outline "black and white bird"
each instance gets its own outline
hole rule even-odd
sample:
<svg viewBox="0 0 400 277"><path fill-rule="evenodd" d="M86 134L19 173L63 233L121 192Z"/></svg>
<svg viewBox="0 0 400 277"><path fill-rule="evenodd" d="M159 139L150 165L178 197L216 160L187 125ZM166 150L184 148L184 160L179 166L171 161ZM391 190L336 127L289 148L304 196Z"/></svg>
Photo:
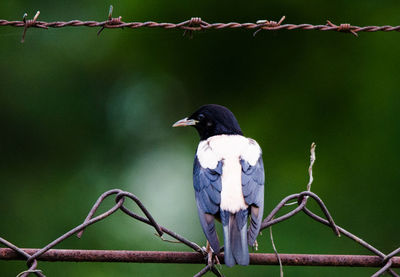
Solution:
<svg viewBox="0 0 400 277"><path fill-rule="evenodd" d="M220 246L215 227L215 219L221 220L223 226L224 240L224 254L225 264L230 267L236 264L249 265L249 256L248 245L253 246L259 233L262 220L264 203L264 172L261 148L256 141L250 138L244 137L239 125L233 113L225 107L214 104L209 104L201 107L190 116L176 122L172 127L185 126L193 126L199 132L200 140L194 160L193 179L195 195L200 222L206 237L215 254L219 254ZM247 225L250 215L250 225L248 229Z"/></svg>

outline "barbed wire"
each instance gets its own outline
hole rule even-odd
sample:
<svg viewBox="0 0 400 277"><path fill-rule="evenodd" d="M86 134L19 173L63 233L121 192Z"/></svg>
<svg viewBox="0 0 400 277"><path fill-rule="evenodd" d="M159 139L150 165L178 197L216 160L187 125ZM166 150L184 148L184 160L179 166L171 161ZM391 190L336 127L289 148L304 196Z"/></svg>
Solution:
<svg viewBox="0 0 400 277"><path fill-rule="evenodd" d="M356 36L361 32L400 32L400 25L396 26L387 25L379 26L358 26L347 23L335 24L328 20L326 24L322 25L304 24L282 24L285 19L284 15L279 21L267 20L257 20L256 23L240 23L236 22L222 23L209 23L203 20L199 17L193 17L189 20L178 23L161 23L152 21L140 22L123 22L121 16L115 17L112 16L113 6L110 6L107 21L86 21L76 20L47 22L38 20L40 10L36 13L33 19L27 20L27 13L24 14L22 21L11 21L0 18L0 26L23 27L24 29L21 42L24 42L27 29L31 27L45 29L52 28L75 27L99 27L98 36L104 29L127 28L133 29L144 28L152 28L175 29L184 30L184 35L189 34L191 37L194 31L209 30L234 29L241 29L254 30L254 35L263 30L267 31L290 30L307 30L330 31L335 31L339 32L350 33Z"/></svg>
<svg viewBox="0 0 400 277"><path fill-rule="evenodd" d="M0 248L0 260L26 260L28 269L17 275L23 277L33 274L41 277L45 276L38 266L38 260L51 261L131 262L138 262L147 263L151 262L166 263L205 263L205 267L193 276L202 276L208 272L212 272L215 276L223 276L217 267L215 261L208 263L208 254L204 248L176 233L158 224L137 196L129 192L118 189L114 189L105 192L96 201L83 223L75 227L40 249L27 249L21 248L1 237L0 242L8 248ZM283 221L287 220L302 211L311 218L331 228L336 236L343 235L356 242L374 254L374 256L356 255L315 255L293 254L278 254L274 246L275 254L262 253L250 255L250 264L276 264L289 265L340 266L357 266L382 267L371 277L377 277L387 272L393 276L400 277L392 268L400 267L400 257L395 257L400 251L400 247L387 254L385 254L360 238L340 226L336 225L325 204L315 193L311 192L312 174L312 169L315 159L315 144L312 143L310 153L309 181L306 191L290 195L281 200L263 221L261 231ZM50 249L75 234L80 238L87 227L112 215L118 210L135 219L153 227L156 233L162 240L169 241L163 237L165 233L196 252L127 251L105 250L80 250ZM115 205L99 215L94 216L97 210L104 200L115 195ZM318 205L326 218L319 216L307 208L308 199L313 199ZM124 205L127 200L133 200L142 212L144 216L139 215ZM274 218L283 207L291 206L293 200L296 200L297 207L281 216ZM223 261L223 252L217 255L218 260Z"/></svg>

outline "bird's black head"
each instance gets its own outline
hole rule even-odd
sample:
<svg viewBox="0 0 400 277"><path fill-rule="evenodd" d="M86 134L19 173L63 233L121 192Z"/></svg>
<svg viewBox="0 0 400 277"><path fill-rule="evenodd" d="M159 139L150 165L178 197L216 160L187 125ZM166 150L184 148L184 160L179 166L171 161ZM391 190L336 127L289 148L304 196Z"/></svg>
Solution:
<svg viewBox="0 0 400 277"><path fill-rule="evenodd" d="M190 116L176 122L172 127L185 126L191 126L195 127L199 134L201 140L204 140L212 136L225 134L230 135L242 135L242 132L238 123L235 117L231 111L225 107L220 105L212 104L201 106L201 107Z"/></svg>

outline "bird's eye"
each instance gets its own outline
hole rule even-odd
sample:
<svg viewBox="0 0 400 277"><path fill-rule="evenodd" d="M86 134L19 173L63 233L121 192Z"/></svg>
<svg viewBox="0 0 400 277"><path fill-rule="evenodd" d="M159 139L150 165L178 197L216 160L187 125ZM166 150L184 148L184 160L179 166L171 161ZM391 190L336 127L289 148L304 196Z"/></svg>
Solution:
<svg viewBox="0 0 400 277"><path fill-rule="evenodd" d="M198 117L199 122L200 121L204 119L205 118L204 114L199 114Z"/></svg>
<svg viewBox="0 0 400 277"><path fill-rule="evenodd" d="M212 121L208 121L207 124L208 127L210 127L214 124L213 123Z"/></svg>

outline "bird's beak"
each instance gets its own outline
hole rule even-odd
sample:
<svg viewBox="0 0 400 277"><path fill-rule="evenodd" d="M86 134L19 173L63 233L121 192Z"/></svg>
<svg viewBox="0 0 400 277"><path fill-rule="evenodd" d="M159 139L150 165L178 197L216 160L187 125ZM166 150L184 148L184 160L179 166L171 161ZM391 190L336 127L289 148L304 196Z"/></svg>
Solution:
<svg viewBox="0 0 400 277"><path fill-rule="evenodd" d="M192 126L197 124L198 122L199 121L192 119L188 119L187 117L185 118L180 120L176 122L171 126L173 127L177 127L188 126Z"/></svg>

